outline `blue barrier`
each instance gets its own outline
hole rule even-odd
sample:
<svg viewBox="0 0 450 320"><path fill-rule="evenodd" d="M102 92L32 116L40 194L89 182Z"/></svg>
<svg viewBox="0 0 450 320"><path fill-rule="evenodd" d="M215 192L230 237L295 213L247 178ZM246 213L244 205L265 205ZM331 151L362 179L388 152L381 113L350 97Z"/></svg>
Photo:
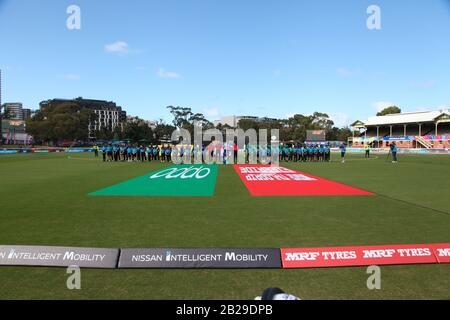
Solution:
<svg viewBox="0 0 450 320"><path fill-rule="evenodd" d="M68 153L75 153L90 152L94 152L95 148L72 148L64 149L60 148L60 149L56 148L46 149L34 149L30 148L24 149L9 149L3 148L5 149L0 149L0 154L18 154L27 153L25 154L32 153L59 153L63 152Z"/></svg>
<svg viewBox="0 0 450 320"><path fill-rule="evenodd" d="M0 154L13 154L18 153L18 150L4 149L0 149Z"/></svg>
<svg viewBox="0 0 450 320"><path fill-rule="evenodd" d="M94 152L95 149L91 148L77 148L75 149L66 149L65 152L70 153L75 153L90 152Z"/></svg>
<svg viewBox="0 0 450 320"><path fill-rule="evenodd" d="M432 154L450 154L450 150L448 149L427 149L421 148L423 149L407 148L399 148L398 151L399 154L423 154L427 155ZM371 148L370 151L372 153L387 154L391 151L390 150L386 148ZM346 152L349 153L365 153L365 149L363 148L346 148ZM331 151L334 152L340 152L340 148L332 148Z"/></svg>

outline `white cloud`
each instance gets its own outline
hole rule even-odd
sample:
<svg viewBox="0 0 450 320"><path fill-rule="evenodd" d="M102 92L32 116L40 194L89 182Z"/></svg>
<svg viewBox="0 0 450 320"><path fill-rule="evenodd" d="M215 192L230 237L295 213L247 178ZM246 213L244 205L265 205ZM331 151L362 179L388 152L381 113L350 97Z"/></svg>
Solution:
<svg viewBox="0 0 450 320"><path fill-rule="evenodd" d="M181 76L181 75L177 73L172 71L168 71L163 68L159 68L158 73L157 73L159 77L164 78L174 78L172 79L180 78Z"/></svg>
<svg viewBox="0 0 450 320"><path fill-rule="evenodd" d="M285 115L285 118L288 119L294 117L294 115L297 113L289 113Z"/></svg>
<svg viewBox="0 0 450 320"><path fill-rule="evenodd" d="M74 81L78 81L82 78L78 75L76 74L67 74L64 76L65 80Z"/></svg>
<svg viewBox="0 0 450 320"><path fill-rule="evenodd" d="M113 43L107 44L104 47L105 51L109 53L114 53L119 54L121 55L130 53L130 49L128 43L127 43L123 41L118 41Z"/></svg>
<svg viewBox="0 0 450 320"><path fill-rule="evenodd" d="M218 117L220 114L220 112L218 108L217 107L213 107L211 108L207 108L203 109L203 112L206 117Z"/></svg>
<svg viewBox="0 0 450 320"><path fill-rule="evenodd" d="M343 67L341 67L336 70L339 76L340 75L342 77L352 77L357 75L361 72L359 70L355 70Z"/></svg>
<svg viewBox="0 0 450 320"><path fill-rule="evenodd" d="M372 103L372 107L375 108L376 111L379 112L388 107L393 106L399 106L396 103L387 101L377 101Z"/></svg>
<svg viewBox="0 0 450 320"><path fill-rule="evenodd" d="M343 113L328 113L330 117L334 123L334 126L339 127L346 127L350 125L354 122L354 120L350 118L347 114Z"/></svg>

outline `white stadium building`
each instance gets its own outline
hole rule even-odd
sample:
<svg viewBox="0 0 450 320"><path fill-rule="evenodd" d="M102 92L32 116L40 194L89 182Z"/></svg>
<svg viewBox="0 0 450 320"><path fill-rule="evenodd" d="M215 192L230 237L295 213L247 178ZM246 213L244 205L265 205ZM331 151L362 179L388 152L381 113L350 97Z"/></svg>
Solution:
<svg viewBox="0 0 450 320"><path fill-rule="evenodd" d="M353 147L363 147L368 144L374 147L386 148L392 142L396 143L399 148L412 148L441 149L450 148L450 113L448 109L442 109L444 110L416 112L393 114L382 116L375 116L363 121L358 120L350 126L359 133L352 136L349 140L349 144Z"/></svg>

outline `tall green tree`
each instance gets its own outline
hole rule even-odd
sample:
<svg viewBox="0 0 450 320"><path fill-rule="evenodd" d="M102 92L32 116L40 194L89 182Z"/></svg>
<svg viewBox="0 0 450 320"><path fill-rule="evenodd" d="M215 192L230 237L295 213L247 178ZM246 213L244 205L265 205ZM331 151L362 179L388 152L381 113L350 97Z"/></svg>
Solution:
<svg viewBox="0 0 450 320"><path fill-rule="evenodd" d="M401 109L399 107L395 106L390 106L377 113L377 116L382 116L390 114L396 114L401 113Z"/></svg>
<svg viewBox="0 0 450 320"><path fill-rule="evenodd" d="M191 109L191 108L186 107L182 107L176 106L178 107L171 106L167 106L167 110L168 108L173 117L173 121L172 122L175 127L180 128L185 128L183 127L190 123L190 119L194 114Z"/></svg>
<svg viewBox="0 0 450 320"><path fill-rule="evenodd" d="M67 102L65 103L53 105L51 104L38 111L34 117L26 121L27 132L34 137L35 141L49 143L47 142L57 143L58 140L80 140L84 141L88 140L88 128L90 121L95 120L96 116L92 110L81 107L71 102Z"/></svg>
<svg viewBox="0 0 450 320"><path fill-rule="evenodd" d="M114 135L112 131L108 128L103 126L98 130L95 132L95 136L96 140L110 140L114 139Z"/></svg>
<svg viewBox="0 0 450 320"><path fill-rule="evenodd" d="M213 128L213 124L209 121L206 118L202 113L194 113L191 108L187 107L180 107L168 106L167 109L169 109L173 117L173 121L172 122L173 126L179 129L185 129L189 131L192 137L194 131L194 127L195 123L201 125L204 130L208 129Z"/></svg>
<svg viewBox="0 0 450 320"><path fill-rule="evenodd" d="M281 119L278 121L265 121L261 122L247 119L240 120L238 126L245 130L252 128L256 130L261 129L279 129L280 137L280 141L296 141L301 142L306 140L308 130L325 130L326 134L327 140L332 141L346 141L349 135L351 137L351 131L347 128L338 128L334 126L334 123L331 119L328 114L320 112L315 112L311 115L296 114L286 119Z"/></svg>
<svg viewBox="0 0 450 320"><path fill-rule="evenodd" d="M124 139L128 139L135 143L144 141L153 143L155 138L153 132L153 131L146 121L136 117L127 121L124 127L123 134Z"/></svg>
<svg viewBox="0 0 450 320"><path fill-rule="evenodd" d="M259 123L251 119L240 119L237 124L239 128L245 131L246 131L249 129L253 129L257 130L260 129Z"/></svg>
<svg viewBox="0 0 450 320"><path fill-rule="evenodd" d="M10 120L12 116L10 110L9 110L5 108L3 112L3 114L0 114L0 118L6 120ZM1 109L0 111L1 113Z"/></svg>
<svg viewBox="0 0 450 320"><path fill-rule="evenodd" d="M316 129L329 130L333 128L334 123L330 118L328 114L319 112L314 112L312 116L311 117L311 123L312 127L308 129ZM317 128L314 127L317 126Z"/></svg>
<svg viewBox="0 0 450 320"><path fill-rule="evenodd" d="M156 124L155 131L154 129L155 137L158 140L169 140L173 131L176 130L176 127L172 125L168 124L166 124L161 118Z"/></svg>
<svg viewBox="0 0 450 320"><path fill-rule="evenodd" d="M348 140L348 138L352 136L352 132L350 128L347 127L343 128L334 127L331 129L326 131L326 140L329 141L344 141L344 142Z"/></svg>

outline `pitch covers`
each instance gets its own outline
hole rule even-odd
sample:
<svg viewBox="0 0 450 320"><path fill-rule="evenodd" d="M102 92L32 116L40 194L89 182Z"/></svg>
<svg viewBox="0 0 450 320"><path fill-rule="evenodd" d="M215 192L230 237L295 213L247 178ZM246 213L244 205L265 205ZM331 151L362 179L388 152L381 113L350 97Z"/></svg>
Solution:
<svg viewBox="0 0 450 320"><path fill-rule="evenodd" d="M89 194L92 196L172 196L176 197L183 196L214 196L217 173L218 169L217 165L176 165L147 174L97 191Z"/></svg>
<svg viewBox="0 0 450 320"><path fill-rule="evenodd" d="M291 169L267 165L234 165L234 168L241 179L252 196L337 196L360 195L373 195L373 193L360 189L336 182L317 177Z"/></svg>

